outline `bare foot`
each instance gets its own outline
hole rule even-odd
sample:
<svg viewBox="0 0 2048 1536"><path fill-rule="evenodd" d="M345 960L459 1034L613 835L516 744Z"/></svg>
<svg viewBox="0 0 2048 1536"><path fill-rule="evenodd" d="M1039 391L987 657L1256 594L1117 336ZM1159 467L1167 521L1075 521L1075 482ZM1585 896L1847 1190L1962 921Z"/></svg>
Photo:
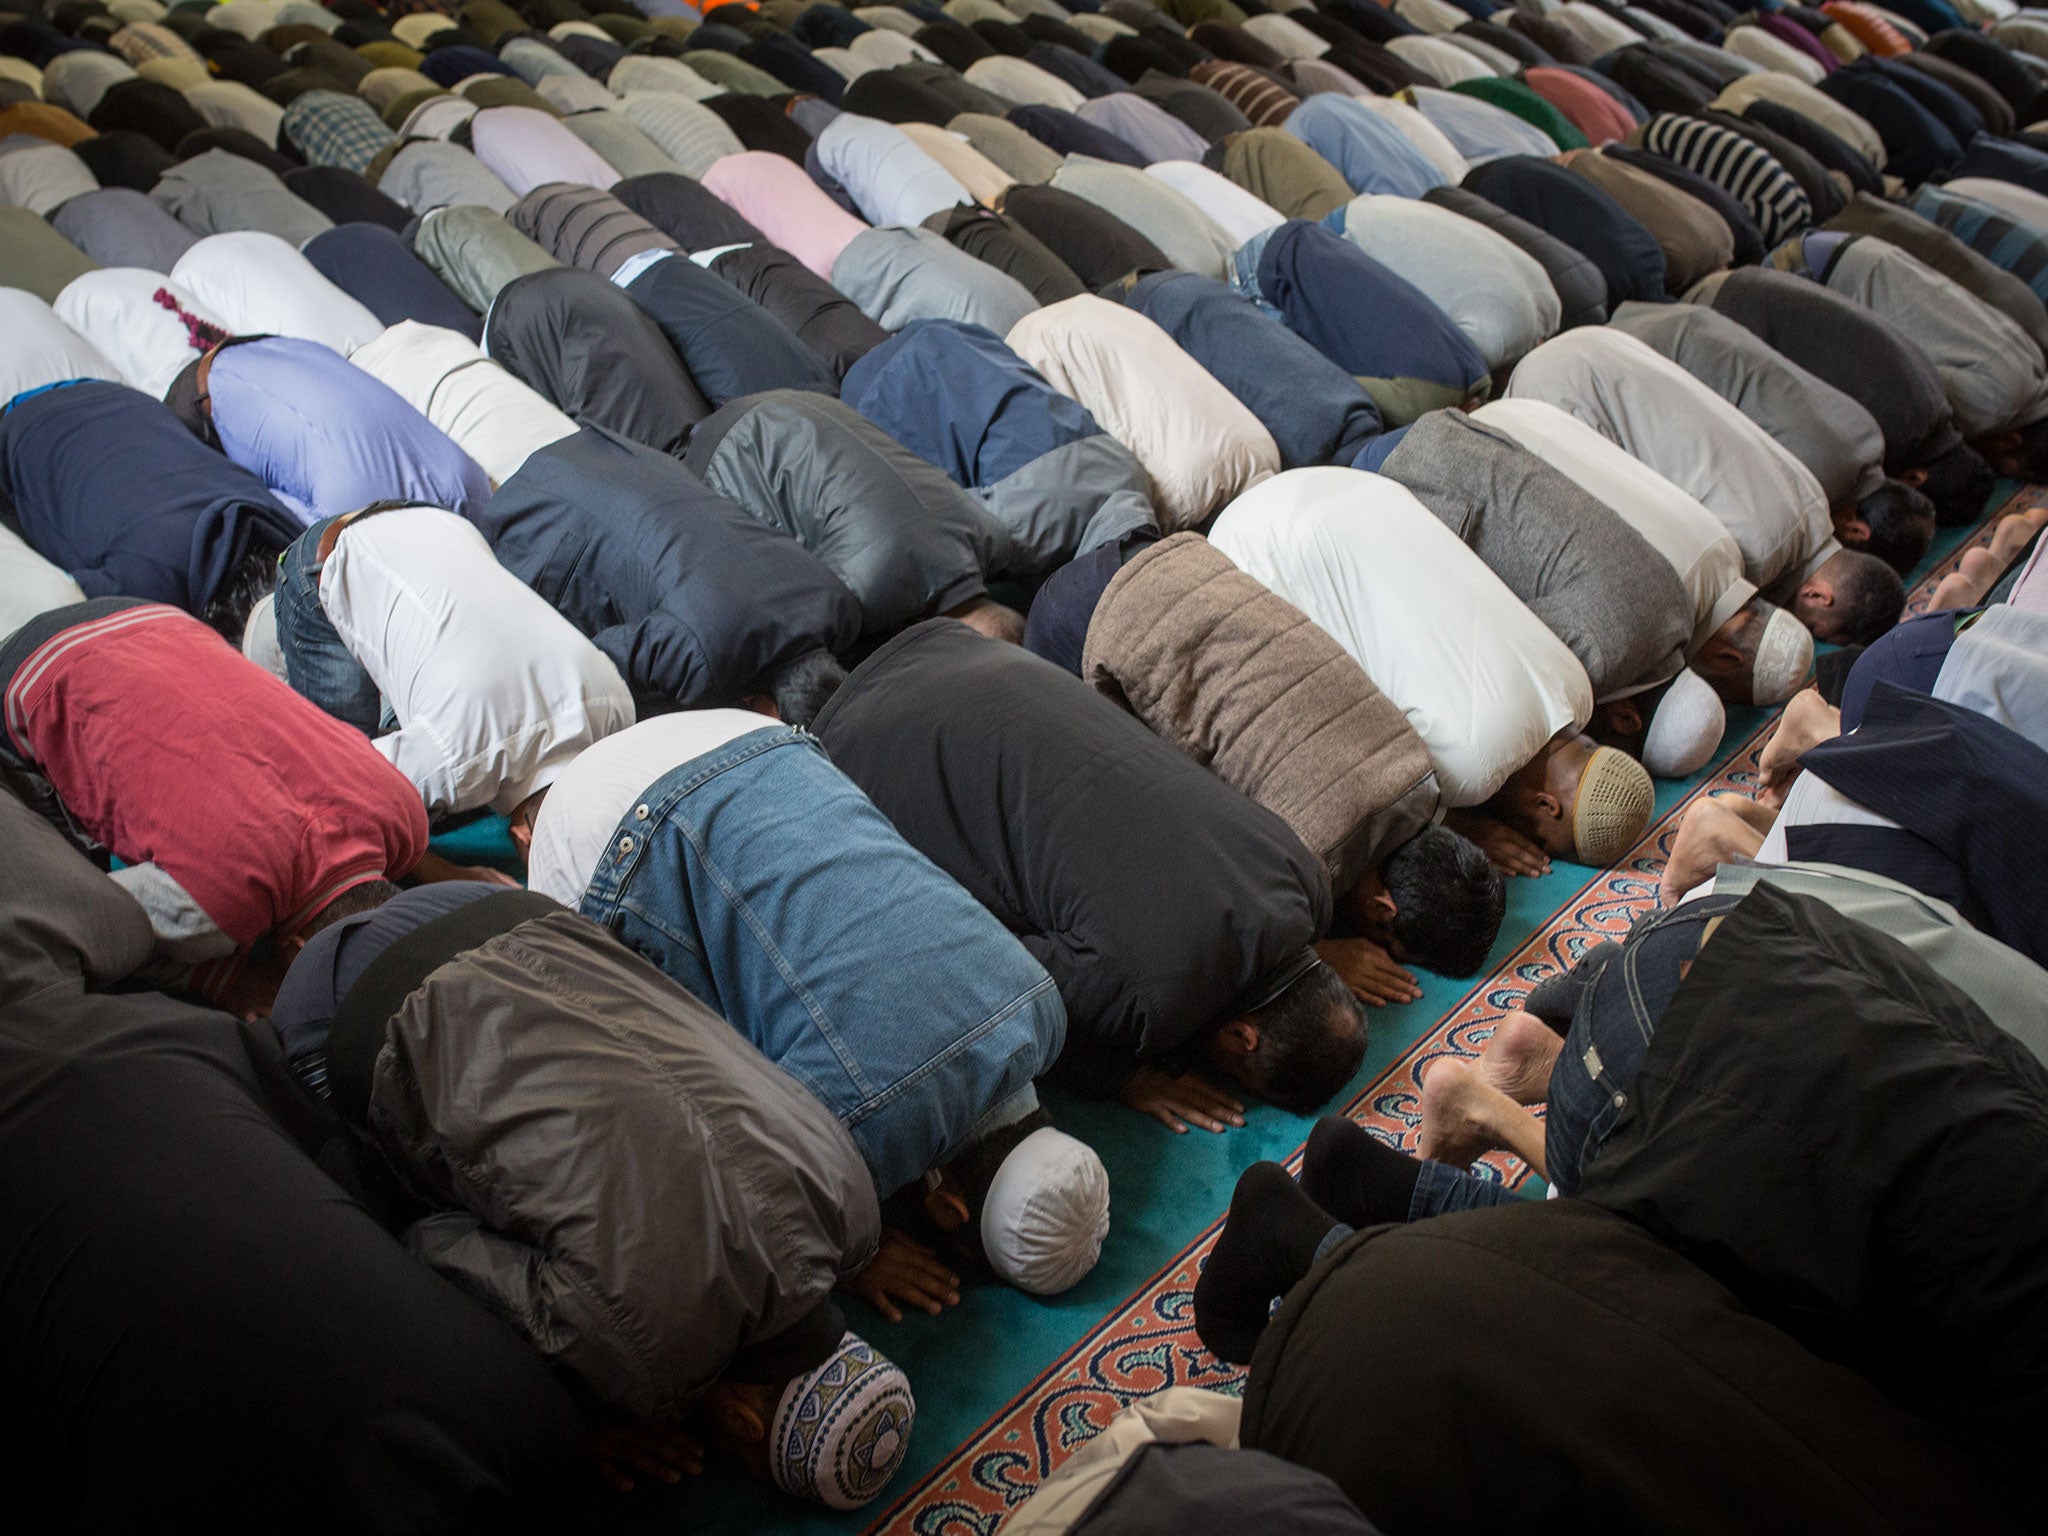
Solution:
<svg viewBox="0 0 2048 1536"><path fill-rule="evenodd" d="M2034 507L2007 516L1994 528L1989 546L1992 555L2000 561L2001 567L2008 566L2021 554L2048 520L2048 508Z"/></svg>
<svg viewBox="0 0 2048 1536"><path fill-rule="evenodd" d="M1481 1052L1478 1071L1485 1082L1517 1104L1526 1106L1546 1101L1551 1073L1562 1047L1562 1037L1541 1020L1518 1008L1504 1016Z"/></svg>
<svg viewBox="0 0 2048 1536"><path fill-rule="evenodd" d="M1764 841L1765 833L1754 825L1749 815L1723 804L1724 797L1712 796L1695 803L1682 817L1679 833L1660 882L1660 904L1673 907L1688 893L1712 877L1720 864L1731 859L1753 857Z"/></svg>
<svg viewBox="0 0 2048 1536"><path fill-rule="evenodd" d="M1457 1058L1443 1058L1429 1065L1423 1078L1419 1151L1423 1157L1463 1169L1484 1154L1522 1139L1514 1134L1514 1118L1536 1124L1522 1107L1485 1080L1477 1066Z"/></svg>
<svg viewBox="0 0 2048 1536"><path fill-rule="evenodd" d="M1780 805L1785 791L1799 772L1797 760L1807 749L1840 735L1840 709L1827 704L1816 688L1803 689L1787 705L1774 732L1760 754L1759 764L1763 793Z"/></svg>
<svg viewBox="0 0 2048 1536"><path fill-rule="evenodd" d="M1962 554L1957 570L1944 577L1935 589L1930 600L1930 612L1977 606L2003 573L2007 561L2001 560L1988 549L1979 546Z"/></svg>

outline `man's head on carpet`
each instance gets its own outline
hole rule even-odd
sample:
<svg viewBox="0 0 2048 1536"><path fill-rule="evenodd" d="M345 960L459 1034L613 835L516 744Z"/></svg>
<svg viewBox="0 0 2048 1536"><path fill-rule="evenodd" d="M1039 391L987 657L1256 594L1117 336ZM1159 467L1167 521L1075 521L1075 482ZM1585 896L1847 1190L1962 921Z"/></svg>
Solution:
<svg viewBox="0 0 2048 1536"><path fill-rule="evenodd" d="M1754 596L1725 621L1694 654L1690 665L1726 703L1769 705L1783 702L1802 686L1813 661L1813 635L1792 613Z"/></svg>
<svg viewBox="0 0 2048 1536"><path fill-rule="evenodd" d="M1904 611L1905 589L1897 571L1873 554L1844 548L1802 580L1791 610L1818 640L1836 644L1868 643L1895 625Z"/></svg>
<svg viewBox="0 0 2048 1536"><path fill-rule="evenodd" d="M1654 777L1683 778L1699 770L1711 758L1726 729L1726 710L1714 690L1698 673L1688 668L1664 684L1621 698L1604 701L1597 706L1587 731L1597 742L1635 756Z"/></svg>
<svg viewBox="0 0 2048 1536"><path fill-rule="evenodd" d="M1285 984L1277 994L1225 1022L1211 1037L1206 1050L1208 1066L1279 1107L1294 1113L1306 1113L1326 1103L1350 1080L1364 1057L1368 1033L1363 1007L1334 969L1312 956L1308 965Z"/></svg>
<svg viewBox="0 0 2048 1536"><path fill-rule="evenodd" d="M2019 428L1990 435L1973 443L1996 475L2033 482L2048 478L2048 417Z"/></svg>
<svg viewBox="0 0 2048 1536"><path fill-rule="evenodd" d="M1387 950L1392 959L1454 977L1476 975L1498 933L1505 910L1504 880L1483 852L1468 839L1444 827L1431 825L1392 852L1379 869L1368 871L1339 902L1343 914L1359 933Z"/></svg>
<svg viewBox="0 0 2048 1536"><path fill-rule="evenodd" d="M1540 845L1550 856L1606 868L1631 847L1648 822L1655 794L1645 768L1626 752L1598 744L1590 735L1561 733L1505 783L1489 804L1494 815L1510 828Z"/></svg>
<svg viewBox="0 0 2048 1536"><path fill-rule="evenodd" d="M892 1477L906 1455L917 1409L905 1373L856 1335L847 1331L822 1362L780 1382L752 1383L729 1379L716 1384L700 1402L699 1421L713 1445L735 1458L756 1481L772 1484L786 1494L839 1510L857 1509L872 1501Z"/></svg>
<svg viewBox="0 0 2048 1536"><path fill-rule="evenodd" d="M1900 481L1887 479L1876 489L1860 499L1854 507L1837 512L1833 521L1837 537L1845 547L1865 551L1884 561L1903 576L1911 572L1926 553L1936 531L1937 517L1933 503L1921 492Z"/></svg>
<svg viewBox="0 0 2048 1536"><path fill-rule="evenodd" d="M1939 526L1951 527L1980 518L1995 487L1996 475L1981 453L1966 444L1959 444L1924 465L1902 471L1899 482L1920 491L1932 503Z"/></svg>
<svg viewBox="0 0 2048 1536"><path fill-rule="evenodd" d="M1092 1148L1052 1126L1049 1113L1040 1108L968 1145L896 1201L947 1256L1034 1295L1051 1295L1069 1289L1093 1269L1108 1231L1110 1203L1108 1174Z"/></svg>

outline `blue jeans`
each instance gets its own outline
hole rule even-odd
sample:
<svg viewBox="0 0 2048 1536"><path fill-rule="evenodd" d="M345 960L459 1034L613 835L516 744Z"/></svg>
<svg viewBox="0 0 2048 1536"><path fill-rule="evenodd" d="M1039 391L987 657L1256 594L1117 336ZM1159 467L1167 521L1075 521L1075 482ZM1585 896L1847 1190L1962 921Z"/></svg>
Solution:
<svg viewBox="0 0 2048 1536"><path fill-rule="evenodd" d="M1549 1083L1545 1117L1545 1155L1550 1183L1565 1197L1577 1192L1582 1174L1622 1117L1660 1019L1682 981L1682 969L1697 953L1706 924L1733 908L1739 896L1707 897L1641 920L1618 952L1607 954L1581 996ZM1517 1198L1496 1182L1436 1162L1423 1162L1411 1202L1408 1220L1510 1202Z"/></svg>
<svg viewBox="0 0 2048 1536"><path fill-rule="evenodd" d="M343 643L321 606L319 592L321 538L335 519L329 518L309 527L282 554L274 601L278 640L291 688L326 712L371 736L377 733L383 713L380 691Z"/></svg>
<svg viewBox="0 0 2048 1536"><path fill-rule="evenodd" d="M912 848L806 732L767 725L666 773L622 818L583 898L581 910L721 1014L845 1123L885 1198L963 1149L988 1114L1047 1069L1065 1041L1065 1014L1052 980L1017 940L952 879Z"/></svg>

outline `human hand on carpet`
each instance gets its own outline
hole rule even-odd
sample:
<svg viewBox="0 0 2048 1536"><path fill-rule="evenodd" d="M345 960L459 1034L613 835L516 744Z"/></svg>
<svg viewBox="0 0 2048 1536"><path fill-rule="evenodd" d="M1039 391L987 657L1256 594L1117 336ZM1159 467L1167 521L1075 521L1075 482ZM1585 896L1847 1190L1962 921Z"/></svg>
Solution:
<svg viewBox="0 0 2048 1536"><path fill-rule="evenodd" d="M1315 945L1319 956L1330 966L1361 1001L1378 1006L1392 1006L1420 1000L1423 992L1416 978L1396 962L1382 945L1368 938L1326 938Z"/></svg>
<svg viewBox="0 0 2048 1536"><path fill-rule="evenodd" d="M869 1301L890 1323L902 1322L903 1315L896 1303L900 1301L934 1316L960 1301L958 1276L941 1263L932 1249L895 1230L885 1230L874 1256L857 1274L842 1282L842 1288Z"/></svg>
<svg viewBox="0 0 2048 1536"><path fill-rule="evenodd" d="M672 1485L686 1475L697 1476L703 1469L703 1446L677 1427L656 1422L606 1418L592 1421L589 1444L601 1474L618 1492L629 1493L635 1488L635 1473Z"/></svg>
<svg viewBox="0 0 2048 1536"><path fill-rule="evenodd" d="M1156 1119L1177 1134L1185 1134L1190 1125L1219 1134L1228 1127L1243 1127L1243 1106L1199 1074L1190 1071L1173 1077L1155 1068L1140 1066L1118 1094L1125 1106Z"/></svg>
<svg viewBox="0 0 2048 1536"><path fill-rule="evenodd" d="M1549 873L1550 860L1543 846L1489 815L1469 812L1454 812L1445 824L1476 844L1503 876L1537 877Z"/></svg>

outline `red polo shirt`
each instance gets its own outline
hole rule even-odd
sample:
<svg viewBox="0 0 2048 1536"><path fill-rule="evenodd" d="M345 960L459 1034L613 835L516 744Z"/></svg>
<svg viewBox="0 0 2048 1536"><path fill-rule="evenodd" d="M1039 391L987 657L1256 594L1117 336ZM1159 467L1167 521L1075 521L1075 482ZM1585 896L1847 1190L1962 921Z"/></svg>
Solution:
<svg viewBox="0 0 2048 1536"><path fill-rule="evenodd" d="M428 846L428 823L419 793L359 732L332 718L243 656L199 620L168 606L146 604L63 630L35 650L7 682L5 724L17 750L37 764L81 827L126 863L153 862L179 883L224 933L244 948L267 932L289 933L342 892L360 883L410 872Z"/></svg>

